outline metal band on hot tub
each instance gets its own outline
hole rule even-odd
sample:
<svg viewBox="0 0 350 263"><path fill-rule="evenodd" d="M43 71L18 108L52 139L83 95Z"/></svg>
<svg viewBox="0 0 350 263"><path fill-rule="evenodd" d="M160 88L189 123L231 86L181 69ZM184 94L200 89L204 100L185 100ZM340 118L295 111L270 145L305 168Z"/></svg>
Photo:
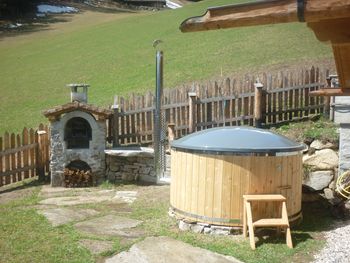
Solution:
<svg viewBox="0 0 350 263"><path fill-rule="evenodd" d="M171 205L170 204L171 209L173 209L175 213L181 214L181 215L192 218L208 222L227 223L235 223L240 224L242 223L240 219L231 219L219 218L215 218L199 215L194 214L192 213L186 212L176 208ZM289 220L290 221L294 221L298 219L302 216L302 212L301 210L296 213L292 215L288 216Z"/></svg>
<svg viewBox="0 0 350 263"><path fill-rule="evenodd" d="M305 149L304 146L297 149L289 149L286 151L266 150L262 150L258 152L252 152L251 150L247 151L241 151L237 150L227 151L212 150L200 149L194 149L184 148L173 146L172 145L172 149L184 152L198 154L220 155L242 156L287 156L299 154L301 150Z"/></svg>

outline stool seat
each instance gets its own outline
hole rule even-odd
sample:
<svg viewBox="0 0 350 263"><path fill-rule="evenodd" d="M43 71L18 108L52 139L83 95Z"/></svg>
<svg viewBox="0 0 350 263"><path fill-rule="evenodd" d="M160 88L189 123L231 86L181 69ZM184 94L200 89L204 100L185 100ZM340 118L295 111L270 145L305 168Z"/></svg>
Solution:
<svg viewBox="0 0 350 263"><path fill-rule="evenodd" d="M283 195L277 194L268 194L264 195L261 194L257 195L243 195L243 198L248 201L286 201L286 199Z"/></svg>
<svg viewBox="0 0 350 263"><path fill-rule="evenodd" d="M282 226L288 226L289 224L283 221L285 220L278 218L268 218L266 219L261 219L254 222L253 221L253 226L258 227L265 227Z"/></svg>
<svg viewBox="0 0 350 263"><path fill-rule="evenodd" d="M282 228L286 228L286 242L288 247L293 248L289 223L286 205L286 198L279 194L267 194L263 195L259 194L260 195L243 195L244 204L243 205L244 210L243 219L243 233L244 237L247 237L247 228L248 226L251 249L255 250L254 229L256 227L277 227L278 232ZM253 222L253 218L251 206L251 202L260 202L258 201L269 202L278 202L282 204L282 214L280 218L265 218L257 220Z"/></svg>

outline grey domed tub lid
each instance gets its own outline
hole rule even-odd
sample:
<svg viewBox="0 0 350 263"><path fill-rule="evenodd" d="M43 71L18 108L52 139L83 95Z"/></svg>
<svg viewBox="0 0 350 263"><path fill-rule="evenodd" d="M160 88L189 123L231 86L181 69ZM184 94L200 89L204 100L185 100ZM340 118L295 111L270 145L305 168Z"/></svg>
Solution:
<svg viewBox="0 0 350 263"><path fill-rule="evenodd" d="M306 146L303 144L297 143L283 136L267 130L259 129L248 127L222 127L218 128L213 128L194 133L181 138L172 142L171 144L172 148L182 150L188 152L209 153L218 154L238 154L261 153L272 154L280 152L296 152L304 150Z"/></svg>

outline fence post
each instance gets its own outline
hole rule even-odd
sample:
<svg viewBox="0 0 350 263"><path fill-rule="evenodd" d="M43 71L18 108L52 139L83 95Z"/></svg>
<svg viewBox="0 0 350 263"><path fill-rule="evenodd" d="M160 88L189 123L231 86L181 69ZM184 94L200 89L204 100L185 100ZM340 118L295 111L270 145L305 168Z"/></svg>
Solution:
<svg viewBox="0 0 350 263"><path fill-rule="evenodd" d="M324 113L326 117L327 115L327 118L331 120L331 96L324 96ZM326 79L327 84L327 88L331 88L332 86L332 77L330 74Z"/></svg>
<svg viewBox="0 0 350 263"><path fill-rule="evenodd" d="M38 130L37 132L38 138L38 142L36 158L36 166L37 172L39 179L39 181L44 181L45 179L45 160L44 162L45 155L44 157L45 148L44 150L45 144L45 139L46 131L44 130Z"/></svg>
<svg viewBox="0 0 350 263"><path fill-rule="evenodd" d="M255 127L259 128L262 126L263 118L263 104L265 104L263 101L263 85L258 79L256 83L254 83L255 90L254 105L254 123Z"/></svg>
<svg viewBox="0 0 350 263"><path fill-rule="evenodd" d="M324 96L324 114L329 120L330 118L330 111L331 101L331 97L329 96Z"/></svg>
<svg viewBox="0 0 350 263"><path fill-rule="evenodd" d="M170 146L171 142L175 139L175 124L173 123L168 123L167 127L168 133L168 141L169 151L171 147Z"/></svg>
<svg viewBox="0 0 350 263"><path fill-rule="evenodd" d="M196 92L190 92L188 93L189 99L189 133L193 133L195 131L196 127L196 102L197 96Z"/></svg>
<svg viewBox="0 0 350 263"><path fill-rule="evenodd" d="M119 145L119 106L116 101L116 98L115 101L113 105L112 106L113 111L114 111L113 115L113 119L112 123L113 127L112 129L113 143L113 147L118 147Z"/></svg>

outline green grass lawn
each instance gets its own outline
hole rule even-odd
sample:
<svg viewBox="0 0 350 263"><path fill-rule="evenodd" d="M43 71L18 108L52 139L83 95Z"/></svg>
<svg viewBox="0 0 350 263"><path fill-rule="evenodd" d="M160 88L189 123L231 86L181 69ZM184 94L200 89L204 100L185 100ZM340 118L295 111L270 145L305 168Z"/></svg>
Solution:
<svg viewBox="0 0 350 263"><path fill-rule="evenodd" d="M303 208L304 221L296 228L292 228L292 234L294 249L289 249L286 245L283 236L277 238L274 233L268 233L266 240L257 242L257 250L252 251L249 244L249 240L238 236L220 236L200 234L179 230L176 221L168 216L169 200L169 186L110 185L102 185L103 188L138 191L138 199L130 206L131 212L128 217L144 221L138 228L145 235L139 239L126 243L117 237L104 238L80 233L74 228L74 222L53 228L46 218L37 212L35 207L41 199L38 195L41 186L35 181L29 184L19 184L14 188L10 188L12 200L5 203L0 203L0 262L34 262L38 263L43 262L47 263L56 262L102 262L103 258L128 249L134 243L139 241L148 236L168 236L185 242L195 246L204 248L221 254L233 256L247 263L309 262L313 256L325 243L320 232L327 229L331 224L331 219L326 207L318 203ZM84 238L114 241L113 250L95 256L79 244L79 240ZM80 206L101 212L101 216L115 209L110 203L96 203ZM15 191L26 191L19 193Z"/></svg>
<svg viewBox="0 0 350 263"><path fill-rule="evenodd" d="M15 198L10 203L0 204L0 262L16 262L21 263L28 262L94 262L93 258L88 250L78 245L79 235L71 226L56 227L52 227L45 217L38 214L34 208L30 208L30 206L37 204L40 187L35 181L26 186L24 183L24 187L29 189L22 198Z"/></svg>
<svg viewBox="0 0 350 263"><path fill-rule="evenodd" d="M140 93L154 89L155 75L155 52L151 45L154 39L163 39L162 47L165 53L165 87L171 87L196 80L212 78L221 74L228 74L238 71L264 70L267 66L294 63L302 63L332 57L330 47L317 41L313 33L303 24L294 23L290 24L263 26L195 33L181 33L178 28L181 22L188 17L202 14L208 6L212 6L242 2L242 0L209 0L188 5L180 9L174 10L123 15L116 13L114 19L106 22L72 27L70 22L65 23L67 30L63 29L58 32L34 32L25 37L17 36L0 39L0 134L6 130L11 131L21 130L24 126L35 127L39 122L46 121L40 111L66 102L70 99L66 83L88 83L92 85L89 95L89 102L100 105L106 105L112 103L114 95L125 95L132 92Z"/></svg>

